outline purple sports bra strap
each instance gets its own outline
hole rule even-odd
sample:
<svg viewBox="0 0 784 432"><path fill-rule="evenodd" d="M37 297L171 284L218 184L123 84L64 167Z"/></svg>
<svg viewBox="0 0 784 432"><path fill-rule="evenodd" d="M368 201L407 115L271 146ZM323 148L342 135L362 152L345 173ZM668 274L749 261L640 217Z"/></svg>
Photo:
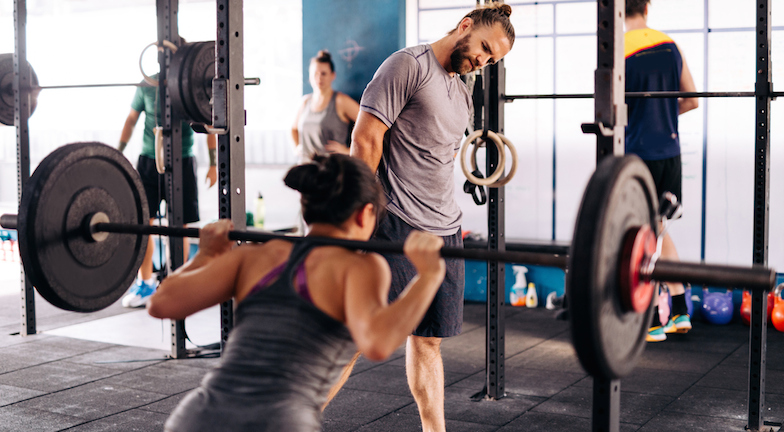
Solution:
<svg viewBox="0 0 784 432"><path fill-rule="evenodd" d="M289 262L284 262L272 270L266 275L253 287L251 291L247 296L249 296L265 288L276 278L282 273L288 263Z"/></svg>
<svg viewBox="0 0 784 432"><path fill-rule="evenodd" d="M305 269L305 263L303 259L303 262L297 267L296 286L297 294L304 300L313 305L313 303L307 284L307 279Z"/></svg>

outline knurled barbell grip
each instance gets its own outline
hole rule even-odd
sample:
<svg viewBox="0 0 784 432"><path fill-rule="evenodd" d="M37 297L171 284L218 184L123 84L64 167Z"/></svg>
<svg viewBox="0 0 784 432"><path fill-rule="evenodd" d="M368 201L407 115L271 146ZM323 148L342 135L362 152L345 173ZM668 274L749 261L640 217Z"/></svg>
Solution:
<svg viewBox="0 0 784 432"><path fill-rule="evenodd" d="M656 263L650 278L657 281L672 282L679 282L721 287L768 291L774 288L776 280L776 274L775 270L761 266L745 267L682 262L678 261L668 261L659 259Z"/></svg>

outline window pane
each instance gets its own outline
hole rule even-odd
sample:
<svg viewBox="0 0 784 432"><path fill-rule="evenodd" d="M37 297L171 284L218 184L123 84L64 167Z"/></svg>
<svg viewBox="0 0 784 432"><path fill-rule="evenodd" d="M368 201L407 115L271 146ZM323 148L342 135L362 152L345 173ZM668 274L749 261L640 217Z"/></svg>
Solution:
<svg viewBox="0 0 784 432"><path fill-rule="evenodd" d="M714 98L708 102L708 131L706 213L706 242L705 257L708 262L749 265L752 255L752 248L754 181L754 117L755 111L753 99L730 99Z"/></svg>
<svg viewBox="0 0 784 432"><path fill-rule="evenodd" d="M597 28L597 7L595 2L587 3L570 3L558 4L556 7L556 32L560 34L589 33L595 33Z"/></svg>
<svg viewBox="0 0 784 432"><path fill-rule="evenodd" d="M556 116L554 128L555 132L556 158L556 239L563 241L570 241L572 236L578 210L581 199L589 178L595 170L596 150L596 138L592 135L583 134L581 130L581 123L592 123L594 119L594 104L592 100L586 99L578 100L556 100L555 110Z"/></svg>
<svg viewBox="0 0 784 432"><path fill-rule="evenodd" d="M550 34L553 32L553 5L549 4L543 5L536 5L514 6L510 19L515 29L516 36Z"/></svg>
<svg viewBox="0 0 784 432"><path fill-rule="evenodd" d="M568 37L559 37L556 42L556 93L594 93L594 74L596 67L596 38L592 36L572 36Z"/></svg>
<svg viewBox="0 0 784 432"><path fill-rule="evenodd" d="M709 0L708 4L709 10L709 28L727 28L756 27L756 2L753 0Z"/></svg>
<svg viewBox="0 0 784 432"><path fill-rule="evenodd" d="M657 0L649 5L648 25L652 28L659 30L688 29L702 29L704 26L704 0Z"/></svg>
<svg viewBox="0 0 784 432"><path fill-rule="evenodd" d="M710 33L708 41L709 45L708 54L708 86L710 91L754 91L756 75L755 70L756 61L755 56L755 34L751 32L723 32L719 33Z"/></svg>
<svg viewBox="0 0 784 432"><path fill-rule="evenodd" d="M553 92L553 38L523 38L516 41L512 51L505 57L506 75L506 94L536 94Z"/></svg>
<svg viewBox="0 0 784 432"><path fill-rule="evenodd" d="M419 17L419 27L418 31L420 43L428 43L433 42L445 36L450 31L456 27L461 20L472 8L466 9L455 9L432 11L421 11Z"/></svg>

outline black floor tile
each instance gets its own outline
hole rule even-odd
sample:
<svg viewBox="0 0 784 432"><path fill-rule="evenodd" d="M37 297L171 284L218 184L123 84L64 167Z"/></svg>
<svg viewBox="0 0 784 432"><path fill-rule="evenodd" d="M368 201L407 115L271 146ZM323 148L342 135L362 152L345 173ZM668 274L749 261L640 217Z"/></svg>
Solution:
<svg viewBox="0 0 784 432"><path fill-rule="evenodd" d="M197 387L207 371L203 368L186 366L181 363L173 363L165 362L160 364L156 364L124 373L99 381L103 384L120 386L167 395L177 394Z"/></svg>
<svg viewBox="0 0 784 432"><path fill-rule="evenodd" d="M656 349L649 344L636 365L640 368L705 374L727 358L732 351L722 352L709 352L696 350L688 352L683 350L665 349Z"/></svg>
<svg viewBox="0 0 784 432"><path fill-rule="evenodd" d="M667 412L695 415L700 415L733 419L747 419L748 403L748 393L744 391L730 390L698 386L694 386L666 408ZM767 409L763 417L781 421L784 417L784 395L768 393L765 398Z"/></svg>
<svg viewBox="0 0 784 432"><path fill-rule="evenodd" d="M36 397L45 394L44 392L6 385L0 385L0 406L3 406L11 404L24 400Z"/></svg>
<svg viewBox="0 0 784 432"><path fill-rule="evenodd" d="M411 415L394 412L385 416L370 424L358 429L358 431L365 432L382 432L421 431L422 429L420 420L418 415ZM446 429L450 432L491 432L497 430L498 426L479 424L466 421L461 421L446 419Z"/></svg>
<svg viewBox="0 0 784 432"><path fill-rule="evenodd" d="M648 421L672 402L674 398L665 396L624 392L622 389L620 404L620 420L625 423L641 425ZM592 388L571 387L547 400L532 410L536 412L543 412L555 414L568 415L586 418L591 418L592 406Z"/></svg>
<svg viewBox="0 0 784 432"><path fill-rule="evenodd" d="M740 367L725 366L723 364L718 366L703 377L696 385L701 386L747 392L748 386L749 373L748 369ZM773 394L784 394L784 371L768 369L766 372L766 393Z"/></svg>
<svg viewBox="0 0 784 432"><path fill-rule="evenodd" d="M118 431L129 432L161 432L168 416L163 414L138 409L134 409L99 419L80 425L68 430L68 432L114 432Z"/></svg>
<svg viewBox="0 0 784 432"><path fill-rule="evenodd" d="M170 396L147 405L142 406L138 409L160 413L168 416L177 406L182 400L190 391L187 391Z"/></svg>
<svg viewBox="0 0 784 432"><path fill-rule="evenodd" d="M570 431L570 432L587 431L591 431L591 420L587 418L583 418L567 415L538 412L528 412L497 430L500 432L521 432L519 431L535 432ZM640 426L622 423L620 425L620 431L625 432L629 432L636 431Z"/></svg>
<svg viewBox="0 0 784 432"><path fill-rule="evenodd" d="M471 396L476 392L470 389L455 387L448 387L445 392L445 415L447 419L467 421L472 423L492 425L499 427L511 421L545 400L544 398L513 394L507 392L507 396L498 400L472 400ZM412 405L400 410L401 414L417 415L418 411L416 405Z"/></svg>
<svg viewBox="0 0 784 432"><path fill-rule="evenodd" d="M65 361L55 361L15 371L0 375L0 384L2 384L44 392L55 392L111 376L121 372L98 367L72 363Z"/></svg>
<svg viewBox="0 0 784 432"><path fill-rule="evenodd" d="M531 396L550 397L562 391L586 377L585 372L567 372L549 371L543 374L541 370L535 370L520 368L507 368L507 372L505 376L505 392ZM483 389L487 373L483 370L479 372L453 384L452 386L473 389L478 392Z"/></svg>
<svg viewBox="0 0 784 432"><path fill-rule="evenodd" d="M48 362L65 359L81 354L105 348L112 345L102 343L62 337L51 337L28 343L18 344L13 346L0 348L0 374Z"/></svg>
<svg viewBox="0 0 784 432"><path fill-rule="evenodd" d="M49 394L8 406L12 408L18 407L43 411L90 420L96 419L151 403L165 397L164 395L120 386L99 383L92 383L55 393Z"/></svg>
<svg viewBox="0 0 784 432"><path fill-rule="evenodd" d="M509 376L509 370L518 368L551 371L567 371L577 373L583 372L573 347L571 343L561 339L554 338L541 343L516 355L507 355L506 360L506 372Z"/></svg>
<svg viewBox="0 0 784 432"><path fill-rule="evenodd" d="M622 391L635 393L671 396L677 397L682 394L701 379L703 374L674 371L664 371L641 368L635 368L630 375L621 379L621 387ZM587 377L575 385L579 387L593 388L593 378Z"/></svg>
<svg viewBox="0 0 784 432"><path fill-rule="evenodd" d="M85 422L85 419L57 413L27 408L23 408L13 405L0 408L0 431L5 432L48 432L59 431Z"/></svg>
<svg viewBox="0 0 784 432"><path fill-rule="evenodd" d="M133 370L147 367L153 364L160 363L166 361L168 352L154 349L137 347L115 345L107 348L98 350L68 358L67 361L70 362L117 370Z"/></svg>
<svg viewBox="0 0 784 432"><path fill-rule="evenodd" d="M681 432L685 431L694 432L738 431L743 431L746 425L746 421L742 420L696 415L685 415L664 411L640 428L638 432Z"/></svg>
<svg viewBox="0 0 784 432"><path fill-rule="evenodd" d="M332 431L337 432L355 430L405 406L414 404L414 397L378 393L344 388L337 395L324 411L324 420L323 431L328 432Z"/></svg>

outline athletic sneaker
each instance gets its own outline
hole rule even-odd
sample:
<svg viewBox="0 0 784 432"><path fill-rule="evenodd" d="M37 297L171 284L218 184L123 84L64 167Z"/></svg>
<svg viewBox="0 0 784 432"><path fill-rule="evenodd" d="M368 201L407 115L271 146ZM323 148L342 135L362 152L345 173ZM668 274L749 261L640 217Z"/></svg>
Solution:
<svg viewBox="0 0 784 432"><path fill-rule="evenodd" d="M666 334L661 326L654 326L649 329L646 339L647 342L660 342L666 340Z"/></svg>
<svg viewBox="0 0 784 432"><path fill-rule="evenodd" d="M673 322L676 333L686 333L693 328L690 321L690 316L687 314L683 315L676 315L670 320Z"/></svg>
<svg viewBox="0 0 784 432"><path fill-rule="evenodd" d="M663 328L664 333L667 334L677 333L677 329L672 318L670 318L667 323Z"/></svg>
<svg viewBox="0 0 784 432"><path fill-rule="evenodd" d="M146 304L150 296L155 292L157 286L156 282L150 283L138 279L137 281L126 296L122 300L122 307L133 308L146 306Z"/></svg>

